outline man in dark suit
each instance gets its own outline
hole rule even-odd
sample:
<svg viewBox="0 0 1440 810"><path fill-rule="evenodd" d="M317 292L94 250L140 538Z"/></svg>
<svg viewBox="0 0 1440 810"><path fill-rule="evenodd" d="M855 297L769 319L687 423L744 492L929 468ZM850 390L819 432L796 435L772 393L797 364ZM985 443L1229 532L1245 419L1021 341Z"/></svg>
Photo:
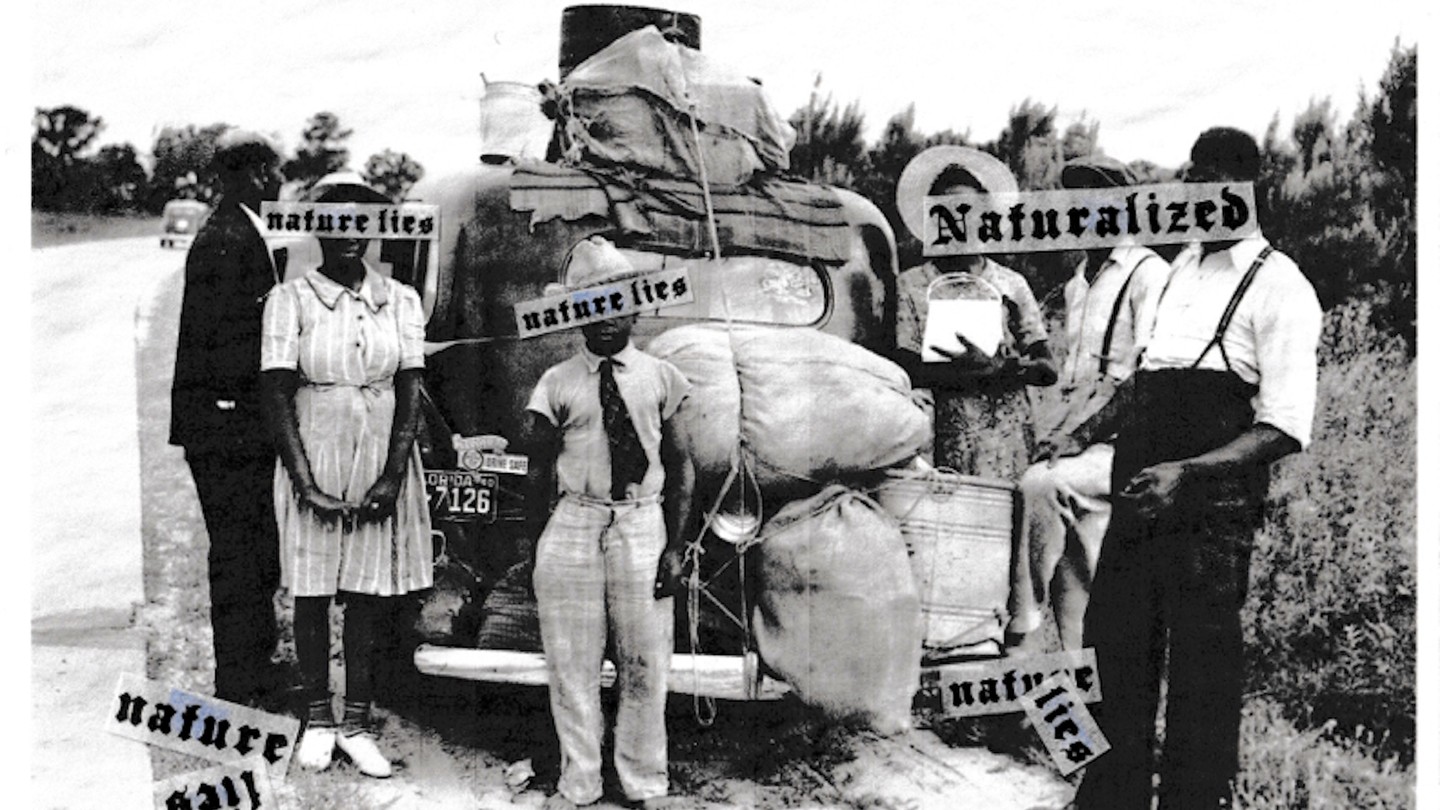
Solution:
<svg viewBox="0 0 1440 810"><path fill-rule="evenodd" d="M278 637L273 599L279 580L278 542L273 502L276 450L262 416L259 395L259 350L264 296L285 274L258 231L261 200L274 199L279 189L278 152L264 136L233 129L219 138L214 161L222 194L218 207L198 234L188 254L173 386L170 443L183 447L196 485L210 541L208 561L215 664L215 696L240 703L259 703L281 694L286 685L271 661Z"/></svg>

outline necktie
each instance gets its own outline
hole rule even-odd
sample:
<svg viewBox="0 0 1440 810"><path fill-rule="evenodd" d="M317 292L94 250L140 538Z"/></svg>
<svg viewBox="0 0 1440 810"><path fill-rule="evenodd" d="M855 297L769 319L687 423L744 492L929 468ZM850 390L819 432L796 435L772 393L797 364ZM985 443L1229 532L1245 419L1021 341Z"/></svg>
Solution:
<svg viewBox="0 0 1440 810"><path fill-rule="evenodd" d="M625 500L627 484L641 482L648 468L649 462L614 376L614 361L607 358L601 360L599 393L603 416L603 425L607 436L611 461L611 496L613 500Z"/></svg>

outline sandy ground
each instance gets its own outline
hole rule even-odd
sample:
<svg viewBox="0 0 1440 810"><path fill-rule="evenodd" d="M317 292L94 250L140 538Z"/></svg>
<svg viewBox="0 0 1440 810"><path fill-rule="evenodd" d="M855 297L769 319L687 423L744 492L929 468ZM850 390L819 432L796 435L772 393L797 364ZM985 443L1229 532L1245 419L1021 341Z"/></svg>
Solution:
<svg viewBox="0 0 1440 810"><path fill-rule="evenodd" d="M58 497L73 481L76 462L43 470L36 484L37 535L34 580L35 717L62 717L63 723L36 723L34 783L38 794L54 797L46 807L147 805L152 760L138 744L91 733L119 670L146 671L183 688L208 690L208 630L203 579L174 577L166 570L146 570L142 589L142 524L148 541L172 543L193 558L203 552L205 535L181 453L165 445L155 426L164 420L184 252L162 250L149 238L36 250L36 458L83 459L90 480L106 483L82 499ZM996 810L1060 807L1071 789L1050 770L961 741L974 734L916 732L890 739L836 729L796 705L723 704L716 726L702 730L691 717L689 698L673 696L670 709L672 779L682 808L766 807L981 808ZM553 777L553 741L542 690L477 688L448 680L438 696L414 710L388 712L384 734L400 764L396 777L381 783L361 778L348 766L292 778L282 791L289 807L537 807ZM540 773L532 789L514 795L505 785L505 765L530 755ZM152 759L157 778L188 766L161 753ZM79 777L69 766L78 760L102 764ZM137 446L137 394L142 431L144 446ZM139 628L131 609L142 602ZM174 593L150 593L168 583Z"/></svg>

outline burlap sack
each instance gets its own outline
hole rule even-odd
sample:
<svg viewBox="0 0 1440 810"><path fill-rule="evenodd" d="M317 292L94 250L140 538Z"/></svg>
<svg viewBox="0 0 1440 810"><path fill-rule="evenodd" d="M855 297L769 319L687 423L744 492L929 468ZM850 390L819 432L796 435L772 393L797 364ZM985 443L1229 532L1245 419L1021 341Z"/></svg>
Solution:
<svg viewBox="0 0 1440 810"><path fill-rule="evenodd" d="M912 699L918 687L922 632L920 605L904 542L896 523L865 495L834 485L809 499L788 504L766 524L760 546L761 590L755 613L754 631L762 660L793 687L800 698L836 719L862 720L881 733L895 733L909 728Z"/></svg>
<svg viewBox="0 0 1440 810"><path fill-rule="evenodd" d="M526 562L520 562L511 567L486 598L484 604L484 618L479 631L477 647L482 649L511 650L537 652L542 650L536 601L529 583L534 571Z"/></svg>
<svg viewBox="0 0 1440 810"><path fill-rule="evenodd" d="M930 443L930 428L925 413L913 402L908 378L898 365L841 338L811 329L696 325L672 329L652 339L646 351L676 365L692 384L692 393L675 416L682 442L702 480L726 475L737 452L750 463L761 491L812 494L826 482L907 461Z"/></svg>

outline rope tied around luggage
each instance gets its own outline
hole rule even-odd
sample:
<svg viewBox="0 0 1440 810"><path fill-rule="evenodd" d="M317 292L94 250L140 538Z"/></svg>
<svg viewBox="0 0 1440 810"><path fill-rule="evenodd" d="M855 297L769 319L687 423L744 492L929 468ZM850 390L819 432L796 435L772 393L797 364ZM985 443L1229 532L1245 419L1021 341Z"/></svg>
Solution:
<svg viewBox="0 0 1440 810"><path fill-rule="evenodd" d="M707 514L701 532L688 544L686 564L690 566L687 613L689 652L693 662L700 653L699 624L700 597L702 593L742 629L742 653L748 661L751 646L751 634L745 602L746 583L742 549L737 551L740 561L741 618L737 619L705 586L700 580L700 562L704 553L703 538L711 531L726 496L741 472L741 458L738 452L732 457L730 470L719 495ZM718 262L722 256L714 207L697 120L697 112L695 100L687 97L687 115L698 165L712 260ZM692 709L698 723L703 727L712 726L718 711L714 699L694 694ZM724 282L718 285L722 312L733 352L733 316ZM698 694L698 667L693 677ZM750 689L751 683L747 677L746 689Z"/></svg>
<svg viewBox="0 0 1440 810"><path fill-rule="evenodd" d="M689 655L701 655L701 606L714 607L716 615L740 628L747 692L759 685L751 670L757 643L748 551L767 540L765 497L805 497L849 476L880 469L912 457L930 434L925 416L910 400L908 379L893 364L844 339L812 328L769 328L736 323L733 295L721 278L714 296L723 323L712 326L684 326L664 332L649 344L647 351L678 366L696 387L678 416L687 451L702 483L699 498L709 501L697 533L686 544ZM719 228L701 134L691 105L687 122L704 206L704 224L712 261L722 259ZM711 563L712 571L703 570L709 534L732 543L734 556ZM695 717L703 727L715 721L715 703L696 697ZM739 576L739 598L729 597L718 585L734 571ZM812 421L830 410L841 414L856 411L856 419ZM870 498L854 493L867 504L861 511L879 510ZM832 499L838 509L857 500Z"/></svg>

